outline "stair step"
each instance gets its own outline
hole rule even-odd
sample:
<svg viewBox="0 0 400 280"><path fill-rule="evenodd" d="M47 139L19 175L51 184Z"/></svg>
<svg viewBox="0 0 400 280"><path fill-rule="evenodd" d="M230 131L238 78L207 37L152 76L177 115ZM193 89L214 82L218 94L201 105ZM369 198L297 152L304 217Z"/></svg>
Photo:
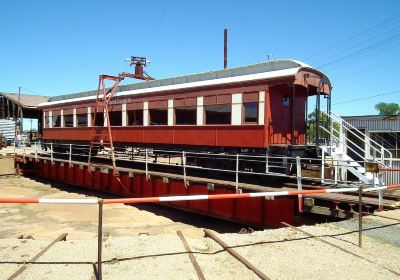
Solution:
<svg viewBox="0 0 400 280"><path fill-rule="evenodd" d="M90 143L91 145L96 144L102 145L111 144L111 142L106 142L102 141L104 142L92 142Z"/></svg>

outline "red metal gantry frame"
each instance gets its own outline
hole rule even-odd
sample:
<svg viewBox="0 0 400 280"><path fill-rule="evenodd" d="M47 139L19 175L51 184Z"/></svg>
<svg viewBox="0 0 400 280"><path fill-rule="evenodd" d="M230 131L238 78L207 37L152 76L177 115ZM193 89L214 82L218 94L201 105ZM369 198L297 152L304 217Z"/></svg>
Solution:
<svg viewBox="0 0 400 280"><path fill-rule="evenodd" d="M116 90L120 83L126 78L131 78L145 80L154 80L154 78L144 76L142 71L137 72L137 69L142 67L142 65L136 65L135 74L123 72L117 76L105 75L99 75L99 79L94 116L92 125L90 141L90 146L88 160L88 164L91 165L92 149L94 145L109 145L111 152L111 156L113 167L113 172L115 176L120 175L116 167L113 142L109 114L109 110L108 106L113 97L116 95ZM106 124L107 129L106 134L102 133L97 133L96 124L96 116L99 111L100 104L103 110L105 110ZM105 80L114 81L114 84L108 91L105 84ZM108 137L108 142L107 139L102 139L102 135Z"/></svg>

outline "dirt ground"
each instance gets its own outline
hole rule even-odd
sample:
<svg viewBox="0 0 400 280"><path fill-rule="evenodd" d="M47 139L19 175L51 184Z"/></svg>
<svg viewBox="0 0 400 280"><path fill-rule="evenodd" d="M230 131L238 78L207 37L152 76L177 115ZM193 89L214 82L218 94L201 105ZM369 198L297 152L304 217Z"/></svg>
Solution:
<svg viewBox="0 0 400 280"><path fill-rule="evenodd" d="M70 239L88 239L93 238L97 235L98 205L60 205L16 204L1 204L0 209L0 238L15 238L20 235L30 235L37 239L52 239L64 232L68 233ZM139 208L127 205L114 204L104 206L104 213L103 220L105 233L114 236L139 235L154 235L164 233L175 233L178 229L190 236L203 235L202 230L189 224L174 219L174 214L178 215L179 210L169 209L165 207L143 206ZM0 177L0 197L35 197L58 198L73 198L96 197L89 193L76 193L77 188L63 189L28 178L15 176Z"/></svg>
<svg viewBox="0 0 400 280"><path fill-rule="evenodd" d="M15 171L14 166L14 162L13 157L9 156L5 157L4 155L4 157L0 155L0 175L9 174L13 174Z"/></svg>

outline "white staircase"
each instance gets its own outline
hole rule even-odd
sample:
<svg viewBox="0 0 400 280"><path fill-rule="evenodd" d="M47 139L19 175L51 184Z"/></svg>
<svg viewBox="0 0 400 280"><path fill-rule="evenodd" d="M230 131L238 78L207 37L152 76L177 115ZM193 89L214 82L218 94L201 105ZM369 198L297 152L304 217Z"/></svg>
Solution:
<svg viewBox="0 0 400 280"><path fill-rule="evenodd" d="M342 168L356 176L360 181L368 185L372 186L379 185L379 178L374 176L372 173L366 171L364 167L360 163L356 161L346 154L339 148L334 145L332 148L329 146L320 146L322 152L328 155Z"/></svg>
<svg viewBox="0 0 400 280"><path fill-rule="evenodd" d="M338 116L332 113L330 115L323 112L321 112L323 117L328 119L328 127L320 126L321 130L328 134L329 143L325 145L320 145L323 154L331 157L344 172L348 171L358 178L360 182L362 182L370 187L378 186L381 183L379 178L372 173L366 171L363 165L367 162L374 162L378 163L382 166L385 166L385 159L391 166L392 158L391 152L381 145L370 138L362 132ZM348 155L347 151L350 151L360 159L356 161ZM364 144L364 147L361 147L352 141L350 138Z"/></svg>

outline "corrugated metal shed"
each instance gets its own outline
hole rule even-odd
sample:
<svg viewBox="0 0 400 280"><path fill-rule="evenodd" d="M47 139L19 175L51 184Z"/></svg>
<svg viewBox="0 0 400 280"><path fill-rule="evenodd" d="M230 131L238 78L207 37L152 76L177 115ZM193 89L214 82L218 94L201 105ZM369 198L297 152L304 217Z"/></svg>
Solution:
<svg viewBox="0 0 400 280"><path fill-rule="evenodd" d="M14 140L15 136L15 123L13 120L1 119L0 120L0 131L7 140Z"/></svg>
<svg viewBox="0 0 400 280"><path fill-rule="evenodd" d="M359 129L365 129L368 131L373 131L377 132L381 131L383 132L387 131L396 132L400 132L400 116L393 116L371 115L366 115L364 116L343 116L342 118L349 123Z"/></svg>

